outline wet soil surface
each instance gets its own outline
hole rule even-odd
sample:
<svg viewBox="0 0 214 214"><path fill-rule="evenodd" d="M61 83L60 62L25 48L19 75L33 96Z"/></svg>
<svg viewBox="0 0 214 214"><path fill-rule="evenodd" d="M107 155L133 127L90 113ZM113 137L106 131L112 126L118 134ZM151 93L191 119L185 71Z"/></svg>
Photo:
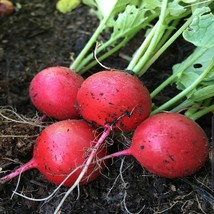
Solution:
<svg viewBox="0 0 214 214"><path fill-rule="evenodd" d="M29 82L37 72L46 67L57 65L69 66L72 56L76 56L84 46L98 23L97 18L89 13L88 7L81 5L74 11L64 15L55 10L56 1L44 1L40 0L26 1L22 0L18 1L13 0L17 10L10 16L0 18L0 106L2 106L0 110L0 163L1 173L8 172L28 161L32 156L34 141L43 127L34 125L39 114L29 101L28 90ZM87 185L80 187L80 193L76 190L69 196L61 209L61 213L79 213L83 214L90 213L102 214L113 213L123 214L130 213L143 213L147 214L160 213L187 213L213 213L214 198L211 191L211 165L209 159L201 170L194 175L187 178L190 183L179 179L164 179L150 173L144 169L131 157L118 158L108 164L108 169L98 179ZM59 203L67 189L62 187L51 199L39 202L29 200L12 193L14 191L33 198L45 198L53 192L56 186L46 181L40 173L35 169L22 174L19 182L17 178L6 184L0 186L0 213L6 214L35 213L47 214L52 213ZM169 75L172 65L182 60L192 51L193 47L187 44L180 38L155 64L143 78L150 91ZM123 48L119 53L104 62L107 65L115 68L124 69L128 63L125 59L121 58L121 54L132 54L130 47L138 47L140 36L135 38L131 45ZM210 138L211 115L208 115L198 122L204 128ZM172 89L159 96L157 102L163 102L173 95ZM122 146L117 144L113 149L117 149ZM99 70L99 65L91 72ZM123 137L120 141L126 141Z"/></svg>

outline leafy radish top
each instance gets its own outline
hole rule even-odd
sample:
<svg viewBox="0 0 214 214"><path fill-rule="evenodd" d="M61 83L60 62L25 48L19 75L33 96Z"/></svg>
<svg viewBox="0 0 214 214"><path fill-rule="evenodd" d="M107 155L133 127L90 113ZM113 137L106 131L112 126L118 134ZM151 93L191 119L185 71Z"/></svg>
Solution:
<svg viewBox="0 0 214 214"><path fill-rule="evenodd" d="M113 70L109 71L102 71L94 74L87 78L83 83L77 95L77 100L79 107L80 112L83 117L90 122L94 122L100 126L104 126L107 124L116 124L112 127L122 130L127 131L135 129L142 121L150 115L151 109L151 102L150 95L147 89L144 85L138 78L127 73L120 71Z"/></svg>

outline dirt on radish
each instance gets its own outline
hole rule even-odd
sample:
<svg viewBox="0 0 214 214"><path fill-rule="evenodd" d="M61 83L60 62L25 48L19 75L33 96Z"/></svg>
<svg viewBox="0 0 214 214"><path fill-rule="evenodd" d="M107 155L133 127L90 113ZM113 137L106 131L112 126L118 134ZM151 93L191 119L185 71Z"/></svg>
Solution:
<svg viewBox="0 0 214 214"><path fill-rule="evenodd" d="M80 110L80 114L88 121L96 124L103 127L106 125L112 125L115 129L123 131L131 131L135 129L138 125L150 115L151 111L151 100L149 92L145 85L138 78L127 73L123 71L113 70L100 71L92 75L85 80L78 91L77 96L77 102Z"/></svg>
<svg viewBox="0 0 214 214"><path fill-rule="evenodd" d="M22 0L18 1L14 0L13 5L17 4L15 13L11 16L1 17L0 48L0 106L13 106L13 111L25 116L20 118L14 113L0 110L0 152L1 156L0 163L8 172L26 162L31 158L34 142L39 132L45 127L35 126L35 120L41 116L32 105L28 96L28 87L31 79L38 71L50 66L69 66L70 60L74 54L78 54L90 36L90 34L97 25L97 18L91 14L86 7L80 7L76 10L66 15L59 14L55 9L55 1L46 1L36 0L32 2ZM181 180L166 179L153 175L143 168L131 157L126 157L124 162L122 157L109 164L109 169L95 181L85 186L80 188L80 195L77 201L78 192L74 191L66 201L61 211L63 213L68 213L72 210L76 213L87 213L91 212L102 213L120 213L137 212L143 208L145 213L192 213L213 213L210 195L203 199L204 189L210 192L211 186L211 172L209 160L195 175L188 178L195 186L190 185ZM46 180L36 169L22 174L17 190L16 187L18 180L13 180L6 184L0 186L0 213L51 213L58 204L67 188L62 188L48 203L31 201L15 195L10 199L12 193L16 188L17 192L36 198L45 198L57 187ZM185 58L194 47L180 39L152 66L152 76L149 71L143 78L144 83L151 91L168 76L171 66ZM115 68L123 69L127 63L124 54L132 54L132 49L138 47L141 34L128 46L123 48L120 53L102 63ZM202 120L198 121L207 134L210 142L211 136L211 116L207 115ZM123 148L122 142L129 144L130 140L129 135L114 136L120 143L111 148L111 153ZM172 86L171 89L155 98L158 103L163 103L176 91ZM95 71L101 70L100 66L96 66ZM108 139L110 145L112 140Z"/></svg>

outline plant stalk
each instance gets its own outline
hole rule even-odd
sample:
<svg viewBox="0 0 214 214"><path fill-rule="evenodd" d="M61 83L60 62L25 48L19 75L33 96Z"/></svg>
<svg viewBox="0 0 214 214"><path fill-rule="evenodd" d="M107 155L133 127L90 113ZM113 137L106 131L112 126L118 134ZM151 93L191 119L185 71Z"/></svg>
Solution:
<svg viewBox="0 0 214 214"><path fill-rule="evenodd" d="M153 111L152 114L155 114L168 109L184 97L194 89L206 76L212 69L214 65L214 61L213 59L209 65L206 70L204 70L202 74L198 77L198 79L194 81L191 85L174 97L167 102L162 105Z"/></svg>
<svg viewBox="0 0 214 214"><path fill-rule="evenodd" d="M84 48L73 62L70 66L70 69L76 70L81 62L84 58L87 53L96 41L98 37L101 33L103 30L105 25L109 19L115 6L117 3L117 1L115 1L112 6L111 10L108 15L106 15L100 23L98 27L94 33L90 38L90 40L89 40Z"/></svg>
<svg viewBox="0 0 214 214"><path fill-rule="evenodd" d="M161 11L158 22L158 25L153 37L146 51L139 61L136 65L137 66L134 66L132 70L133 70L138 76L141 69L151 56L153 52L156 47L156 46L163 34L165 30L164 25L164 21L166 14L167 7L168 1L169 0L163 0L162 3Z"/></svg>

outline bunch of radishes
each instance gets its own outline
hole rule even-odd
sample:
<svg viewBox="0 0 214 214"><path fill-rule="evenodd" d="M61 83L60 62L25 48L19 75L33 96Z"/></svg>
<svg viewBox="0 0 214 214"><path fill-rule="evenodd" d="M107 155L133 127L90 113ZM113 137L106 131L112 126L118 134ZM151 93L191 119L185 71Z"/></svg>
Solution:
<svg viewBox="0 0 214 214"><path fill-rule="evenodd" d="M32 80L29 89L30 99L37 109L45 115L60 120L48 126L44 129L36 140L32 159L27 163L8 175L0 179L1 184L5 182L25 171L32 168L37 168L50 182L67 186L71 186L79 184L85 184L95 179L105 168L107 159L122 155L131 155L135 157L143 167L160 176L171 178L186 176L195 173L205 162L208 156L208 140L203 130L192 120L178 113L160 113L150 117L152 105L150 95L145 85L136 77L129 74L124 71L112 70L101 71L94 74L84 80L81 76L68 68L64 67L50 67L38 73ZM128 149L111 154L108 154L108 149L105 140L111 131L123 132L134 131L131 145Z"/></svg>

